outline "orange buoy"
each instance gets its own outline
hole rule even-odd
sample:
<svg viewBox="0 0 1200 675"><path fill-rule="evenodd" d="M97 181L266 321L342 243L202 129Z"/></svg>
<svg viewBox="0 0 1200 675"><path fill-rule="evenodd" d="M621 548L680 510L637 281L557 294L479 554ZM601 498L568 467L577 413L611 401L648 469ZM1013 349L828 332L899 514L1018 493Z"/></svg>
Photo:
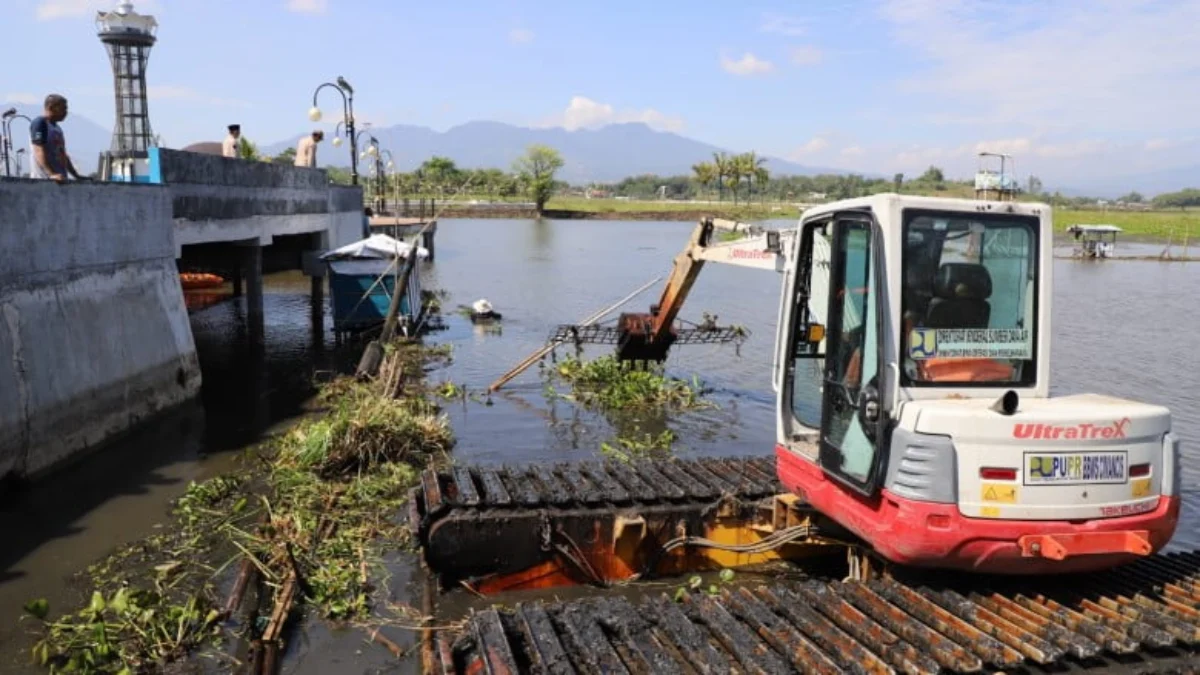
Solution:
<svg viewBox="0 0 1200 675"><path fill-rule="evenodd" d="M219 286L225 283L224 279L217 275L209 273L180 273L181 286L185 290L211 288Z"/></svg>

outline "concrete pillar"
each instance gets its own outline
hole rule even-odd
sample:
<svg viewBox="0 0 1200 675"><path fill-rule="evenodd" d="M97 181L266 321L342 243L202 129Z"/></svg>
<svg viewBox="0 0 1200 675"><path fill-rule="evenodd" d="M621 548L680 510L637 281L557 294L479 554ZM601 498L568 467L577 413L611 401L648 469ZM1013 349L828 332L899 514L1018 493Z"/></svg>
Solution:
<svg viewBox="0 0 1200 675"><path fill-rule="evenodd" d="M249 334L253 343L260 343L264 335L263 279L262 264L262 248L258 243L243 246L242 267L245 273L246 289L246 311Z"/></svg>

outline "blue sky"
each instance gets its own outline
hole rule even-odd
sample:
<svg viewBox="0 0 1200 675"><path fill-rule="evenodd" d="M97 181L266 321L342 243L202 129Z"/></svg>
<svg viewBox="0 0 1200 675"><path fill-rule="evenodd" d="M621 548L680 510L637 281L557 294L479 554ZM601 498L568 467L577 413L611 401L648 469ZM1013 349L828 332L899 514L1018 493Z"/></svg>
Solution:
<svg viewBox="0 0 1200 675"><path fill-rule="evenodd" d="M574 128L634 119L737 151L750 149L812 165L869 171L918 173L933 162L960 176L973 171L977 149L1012 152L1020 171L1065 181L1194 164L1200 127L1200 50L1192 33L1200 22L1200 1L1110 0L792 0L605 2L474 0L446 3L375 0L141 0L134 7L157 17L160 28L148 70L152 123L169 147L220 138L227 122L238 121L248 137L269 144L309 127L306 115L315 85L343 74L355 87L358 118L378 126L402 123L442 128L484 118L526 126L557 125ZM92 23L97 10L116 6L107 0L5 0L4 51L11 58L0 76L0 101L36 102L51 89L69 96L73 111L108 127L112 120L111 75ZM327 91L320 105L329 114L340 101ZM39 62L21 65L11 55Z"/></svg>

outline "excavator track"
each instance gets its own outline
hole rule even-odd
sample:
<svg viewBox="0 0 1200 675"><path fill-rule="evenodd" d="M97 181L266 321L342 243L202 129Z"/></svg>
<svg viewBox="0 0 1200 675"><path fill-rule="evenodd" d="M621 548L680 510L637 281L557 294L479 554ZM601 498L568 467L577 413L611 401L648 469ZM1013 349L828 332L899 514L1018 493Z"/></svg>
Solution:
<svg viewBox="0 0 1200 675"><path fill-rule="evenodd" d="M1096 594L1092 600L1071 600L1054 591L1007 594L907 587L889 579L869 582L803 581L721 589L718 594L690 593L677 602L664 593L635 603L622 597L597 597L562 603L532 602L519 604L513 609L488 609L474 614L460 631L437 636L437 668L443 674L488 673L849 673L934 675L941 673L1200 673L1195 621L1183 618L1200 605L1197 595L1167 597L1151 591L1142 599ZM1128 572L1177 578L1179 568L1200 572L1195 558L1167 556L1133 566ZM1061 589L1064 582L1043 584Z"/></svg>
<svg viewBox="0 0 1200 675"><path fill-rule="evenodd" d="M941 574L899 569L880 571L852 538L781 490L772 458L717 458L688 460L543 464L519 467L460 467L424 473L408 512L426 563L446 588L465 585L478 594L504 602L505 592L571 585L609 587L615 583L719 569L786 563L787 578L804 571L804 580L742 583L743 576L674 598L651 586L637 598L636 582L619 595L606 588L587 598L566 602L531 601L472 613L461 629L436 634L432 669L444 673L793 673L991 673L995 672L1200 673L1200 552L1161 554L1103 573L1034 578ZM821 566L831 558L837 561L836 572ZM853 577L845 578L848 557ZM687 576L671 580L682 587Z"/></svg>

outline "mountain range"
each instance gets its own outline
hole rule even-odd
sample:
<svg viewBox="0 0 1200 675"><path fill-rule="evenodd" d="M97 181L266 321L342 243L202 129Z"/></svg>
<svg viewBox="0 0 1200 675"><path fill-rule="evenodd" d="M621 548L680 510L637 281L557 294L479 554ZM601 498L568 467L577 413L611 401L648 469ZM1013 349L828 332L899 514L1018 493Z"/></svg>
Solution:
<svg viewBox="0 0 1200 675"><path fill-rule="evenodd" d="M446 156L463 168L500 168L507 171L531 144L543 144L558 150L565 162L558 178L570 183L615 182L631 175L649 174L666 175L689 174L694 163L711 160L714 153L727 150L670 132L656 131L642 123L613 124L596 129L528 128L490 121L474 121L439 132L425 127L402 125L370 129L368 133L378 139L381 147L391 149L397 170L412 171L432 155ZM822 173L847 173L839 169L805 166L777 158L766 157L766 166L773 175L814 175ZM266 146L265 152L276 154L296 144L299 134L287 141ZM318 156L330 156L332 148L324 144Z"/></svg>
<svg viewBox="0 0 1200 675"><path fill-rule="evenodd" d="M713 153L731 150L637 123L614 124L595 129L529 128L488 121L474 121L439 132L423 126L401 125L369 129L383 147L391 150L397 170L411 171L434 154L451 158L460 168L508 168L532 144L544 144L557 149L565 160L559 178L576 185L594 182L614 182L628 176L646 174L669 175L689 174L694 163L711 160ZM1071 195L1088 195L1115 198L1134 189L1148 196L1200 185L1200 164L1129 175L1090 180L1059 188L1057 181L1044 177L1047 188ZM81 172L90 173L96 169L99 154L109 148L112 132L81 115L73 114L62 124L72 159ZM803 165L773 157L766 157L766 166L773 175L846 174L847 170ZM328 136L318 152L321 164L348 165L345 147L334 149ZM273 156L294 145L305 132L299 131L286 140L272 143L259 142L260 151ZM14 107L31 118L40 113L38 106L0 103L0 110ZM21 121L14 125L15 148L28 147ZM24 167L27 172L29 159L24 157Z"/></svg>

